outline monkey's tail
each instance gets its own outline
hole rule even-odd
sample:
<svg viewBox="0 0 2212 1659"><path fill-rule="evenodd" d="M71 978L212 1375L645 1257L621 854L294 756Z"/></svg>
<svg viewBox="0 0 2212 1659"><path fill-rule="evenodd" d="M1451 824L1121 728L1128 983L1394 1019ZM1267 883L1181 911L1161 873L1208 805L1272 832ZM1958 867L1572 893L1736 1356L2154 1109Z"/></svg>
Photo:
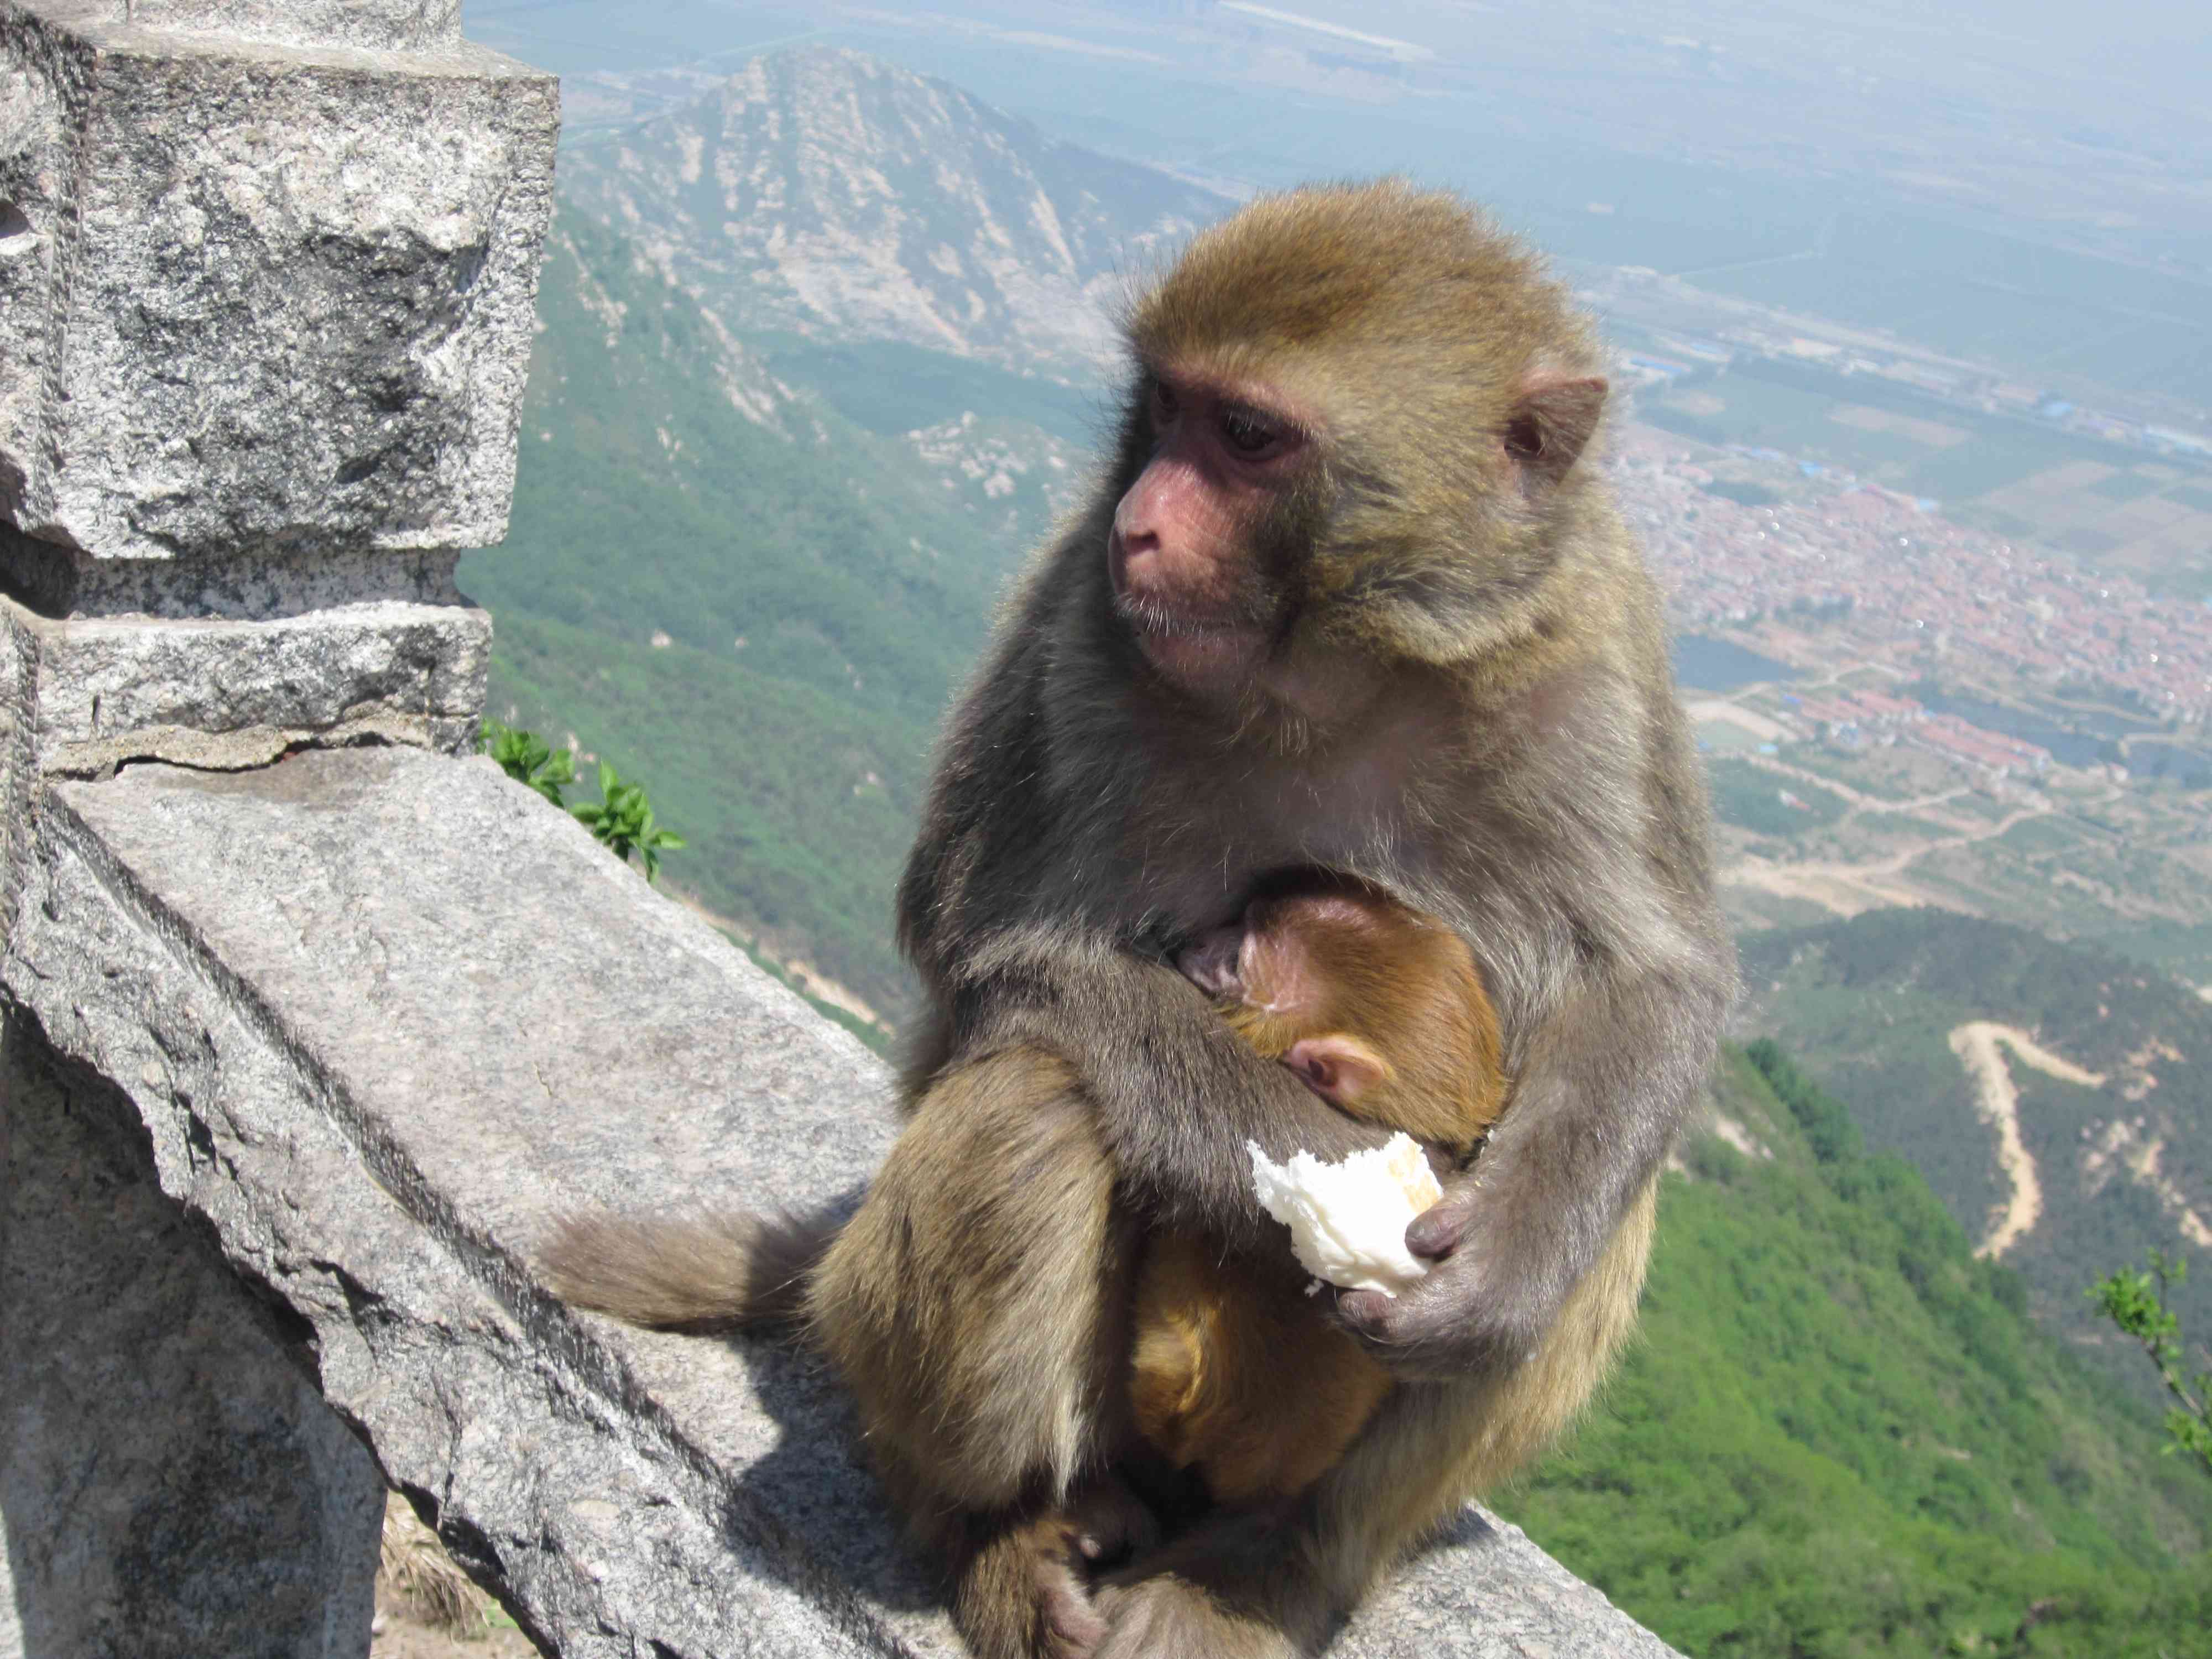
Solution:
<svg viewBox="0 0 2212 1659"><path fill-rule="evenodd" d="M553 1291L566 1302L650 1328L699 1330L775 1323L797 1325L804 1316L807 1280L846 1218L841 1209L805 1215L708 1211L651 1217L593 1212L563 1216L538 1255L538 1264Z"/></svg>

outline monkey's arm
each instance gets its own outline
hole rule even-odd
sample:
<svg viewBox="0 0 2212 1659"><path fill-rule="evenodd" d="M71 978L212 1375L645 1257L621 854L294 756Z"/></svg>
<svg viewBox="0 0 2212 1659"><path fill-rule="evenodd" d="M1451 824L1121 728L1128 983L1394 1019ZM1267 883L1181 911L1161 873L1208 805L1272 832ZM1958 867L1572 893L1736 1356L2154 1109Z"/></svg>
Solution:
<svg viewBox="0 0 2212 1659"><path fill-rule="evenodd" d="M1328 1162L1385 1142L1389 1131L1358 1122L1320 1099L1285 1067L1261 1058L1231 1030L1205 995L1174 969L1092 936L1043 938L1031 933L997 944L974 961L965 1001L981 1010L963 1050L1025 1042L1065 1055L1083 1079L1122 1183L1162 1224L1200 1229L1237 1244L1288 1247L1279 1226L1258 1206L1246 1143L1253 1140L1278 1162L1303 1149Z"/></svg>
<svg viewBox="0 0 2212 1659"><path fill-rule="evenodd" d="M1535 1352L1573 1289L1607 1246L1630 1202L1647 1186L1692 1109L1713 1056L1734 983L1725 951L1688 951L1680 963L1634 974L1589 973L1574 988L1529 1044L1511 1104L1472 1173L1407 1228L1407 1245L1418 1255L1438 1260L1430 1276L1395 1301L1374 1292L1347 1292L1338 1299L1339 1313L1380 1358L1404 1376L1445 1378L1516 1366Z"/></svg>

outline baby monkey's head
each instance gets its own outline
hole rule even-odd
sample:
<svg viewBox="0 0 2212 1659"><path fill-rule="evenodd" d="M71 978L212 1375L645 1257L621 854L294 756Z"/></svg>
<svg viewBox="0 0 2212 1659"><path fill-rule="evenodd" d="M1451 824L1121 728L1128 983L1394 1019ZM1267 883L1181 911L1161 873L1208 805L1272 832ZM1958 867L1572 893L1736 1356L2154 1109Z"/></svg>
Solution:
<svg viewBox="0 0 2212 1659"><path fill-rule="evenodd" d="M1455 933L1364 884L1329 876L1256 898L1238 920L1200 937L1177 957L1179 970L1218 1001L1224 1018L1258 1053L1288 1066L1317 1094L1352 1116L1406 1130L1424 1140L1464 1150L1479 1139L1502 1108L1504 1089L1498 1022L1469 949Z"/></svg>

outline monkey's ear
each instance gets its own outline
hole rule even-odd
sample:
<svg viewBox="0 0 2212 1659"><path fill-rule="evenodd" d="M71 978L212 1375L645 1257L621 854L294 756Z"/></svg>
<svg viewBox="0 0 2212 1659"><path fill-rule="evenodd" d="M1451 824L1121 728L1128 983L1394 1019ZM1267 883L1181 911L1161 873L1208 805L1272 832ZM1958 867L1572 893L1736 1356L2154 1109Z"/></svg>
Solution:
<svg viewBox="0 0 2212 1659"><path fill-rule="evenodd" d="M1526 387L1504 429L1504 447L1528 479L1556 484L1575 463L1597 428L1609 387L1603 376L1533 381Z"/></svg>
<svg viewBox="0 0 2212 1659"><path fill-rule="evenodd" d="M1390 1073L1387 1063L1371 1049L1350 1035L1338 1033L1299 1040L1285 1054L1283 1062L1299 1075L1317 1095L1340 1107L1354 1102L1384 1081Z"/></svg>

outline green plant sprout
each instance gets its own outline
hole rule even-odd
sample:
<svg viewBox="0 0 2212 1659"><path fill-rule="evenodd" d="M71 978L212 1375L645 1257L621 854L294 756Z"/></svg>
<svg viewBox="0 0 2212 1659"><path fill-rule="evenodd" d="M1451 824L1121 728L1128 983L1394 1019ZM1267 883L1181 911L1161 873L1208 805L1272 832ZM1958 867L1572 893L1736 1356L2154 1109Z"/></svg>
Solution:
<svg viewBox="0 0 2212 1659"><path fill-rule="evenodd" d="M562 791L575 781L573 756L567 749L555 750L534 732L514 728L489 718L482 723L476 744L477 753L489 753L509 777L536 791L556 806L565 806Z"/></svg>
<svg viewBox="0 0 2212 1659"><path fill-rule="evenodd" d="M658 826L643 785L623 783L612 765L602 760L598 769L602 802L573 807L571 812L604 845L628 863L634 851L641 855L647 882L656 879L661 852L683 848L688 844L676 833Z"/></svg>
<svg viewBox="0 0 2212 1659"><path fill-rule="evenodd" d="M2212 1369L2199 1371L2192 1377L2185 1376L2179 1316L2167 1306L2167 1291L2185 1280L2187 1261L2153 1248L2147 1254L2148 1271L2122 1269L2092 1286L2086 1294L2099 1304L2120 1330L2142 1343L2177 1404L2166 1415L2171 1443L2162 1449L2168 1455L2181 1451L2203 1462L2207 1473L2212 1474Z"/></svg>
<svg viewBox="0 0 2212 1659"><path fill-rule="evenodd" d="M563 807L589 829L595 838L627 863L634 852L641 856L647 882L656 880L661 853L686 848L682 836L658 824L644 786L622 782L614 767L603 761L599 768L601 802L568 807L562 796L565 787L576 782L572 754L567 750L554 750L535 732L487 719L482 723L476 744L477 752L489 754L510 778L536 791L554 805Z"/></svg>

